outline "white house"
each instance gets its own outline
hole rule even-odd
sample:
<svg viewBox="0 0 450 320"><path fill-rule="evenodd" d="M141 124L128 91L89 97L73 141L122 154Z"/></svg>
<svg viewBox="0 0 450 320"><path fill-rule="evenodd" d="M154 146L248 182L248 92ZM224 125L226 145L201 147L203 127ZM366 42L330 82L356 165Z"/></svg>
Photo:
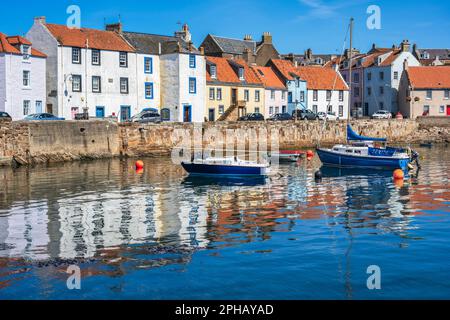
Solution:
<svg viewBox="0 0 450 320"><path fill-rule="evenodd" d="M301 79L306 81L307 87L307 107L314 112L335 113L339 119L348 119L349 113L349 88L339 72L331 68L325 67L320 67L303 66L296 68L296 73Z"/></svg>
<svg viewBox="0 0 450 320"><path fill-rule="evenodd" d="M29 114L45 112L46 94L46 84L45 80L46 74L46 55L36 49L29 40L19 36L8 37L0 32L0 111L6 111L15 120L20 120Z"/></svg>
<svg viewBox="0 0 450 320"><path fill-rule="evenodd" d="M405 40L401 43L400 48L395 48L388 50L377 49L380 54L370 55L361 62L367 67L364 70L364 109L368 115L371 115L379 110L387 110L394 113L399 112L398 101L398 92L401 78L404 72L404 63L406 60L409 66L420 66L420 62L416 58L410 51L410 46L409 41ZM374 61L364 61L371 58Z"/></svg>
<svg viewBox="0 0 450 320"><path fill-rule="evenodd" d="M153 81L155 101L160 102L160 109L163 120L178 122L203 122L205 116L204 112L206 100L205 98L206 86L206 61L203 53L193 46L188 26L184 25L181 31L176 32L174 36L169 36L130 32L120 32L123 37L136 49L139 60L143 60L147 57L153 60L154 72L152 79L148 74L143 82ZM142 78L138 78L138 82L142 82Z"/></svg>
<svg viewBox="0 0 450 320"><path fill-rule="evenodd" d="M137 78L138 69L137 56L133 47L119 35L115 32L82 28L78 29L59 25L46 23L45 17L36 18L34 24L27 35L37 48L47 55L47 112L73 120L76 114L87 112L92 117L118 116L121 121L129 119L132 115L139 112L142 105L148 106L142 98L144 89L138 90Z"/></svg>
<svg viewBox="0 0 450 320"><path fill-rule="evenodd" d="M276 114L281 113L288 113L288 90L286 86L283 81L276 74L274 70L270 67L266 67L252 66L256 74L261 81L264 85L265 89L265 100L264 116L266 119Z"/></svg>

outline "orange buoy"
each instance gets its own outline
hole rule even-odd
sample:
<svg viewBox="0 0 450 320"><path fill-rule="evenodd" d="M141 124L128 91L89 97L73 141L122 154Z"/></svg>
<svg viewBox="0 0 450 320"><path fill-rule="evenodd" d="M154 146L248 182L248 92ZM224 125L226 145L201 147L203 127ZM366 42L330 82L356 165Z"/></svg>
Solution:
<svg viewBox="0 0 450 320"><path fill-rule="evenodd" d="M404 185L404 180L402 179L396 179L395 181L394 179L394 184L396 188L401 189Z"/></svg>
<svg viewBox="0 0 450 320"><path fill-rule="evenodd" d="M309 158L313 158L314 156L314 152L310 150L309 149L306 153L307 157Z"/></svg>
<svg viewBox="0 0 450 320"><path fill-rule="evenodd" d="M137 162L136 160L135 166L137 170L144 169L144 162L142 160L138 160Z"/></svg>
<svg viewBox="0 0 450 320"><path fill-rule="evenodd" d="M395 180L403 180L404 178L404 174L403 170L399 169L398 169L394 171L393 176Z"/></svg>
<svg viewBox="0 0 450 320"><path fill-rule="evenodd" d="M136 169L136 174L140 175L144 173L144 169L142 168L140 169Z"/></svg>

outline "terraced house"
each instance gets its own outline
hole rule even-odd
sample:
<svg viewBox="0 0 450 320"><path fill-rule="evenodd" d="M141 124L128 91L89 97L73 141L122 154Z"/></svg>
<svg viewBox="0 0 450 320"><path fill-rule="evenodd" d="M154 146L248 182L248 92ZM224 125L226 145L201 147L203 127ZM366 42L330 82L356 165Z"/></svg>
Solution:
<svg viewBox="0 0 450 320"><path fill-rule="evenodd" d="M236 121L239 117L249 113L265 113L265 101L264 86L253 69L242 59L235 60L221 57L206 57L206 77L207 83L206 88L207 92L206 113L208 121L225 121Z"/></svg>
<svg viewBox="0 0 450 320"><path fill-rule="evenodd" d="M40 113L45 111L46 95L45 79L46 71L46 55L36 49L30 41L20 36L13 36L9 37L0 32L0 111L5 111L15 120L21 120L26 116L33 113Z"/></svg>

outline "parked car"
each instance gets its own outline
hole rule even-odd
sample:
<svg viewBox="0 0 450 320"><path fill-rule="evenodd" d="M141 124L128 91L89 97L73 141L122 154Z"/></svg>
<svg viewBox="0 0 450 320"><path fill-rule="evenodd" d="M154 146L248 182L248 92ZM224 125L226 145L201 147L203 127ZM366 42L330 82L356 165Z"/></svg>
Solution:
<svg viewBox="0 0 450 320"><path fill-rule="evenodd" d="M29 115L24 118L25 121L62 121L66 119L64 118L57 117L52 114L46 113L41 113L37 114L33 114Z"/></svg>
<svg viewBox="0 0 450 320"><path fill-rule="evenodd" d="M239 118L238 121L264 121L265 119L263 115L259 113L250 113L246 115Z"/></svg>
<svg viewBox="0 0 450 320"><path fill-rule="evenodd" d="M270 121L287 121L292 120L292 116L288 113L280 113L272 116L267 120Z"/></svg>
<svg viewBox="0 0 450 320"><path fill-rule="evenodd" d="M0 121L12 121L12 119L10 115L8 113L4 112L0 112Z"/></svg>
<svg viewBox="0 0 450 320"><path fill-rule="evenodd" d="M131 122L142 123L159 123L161 122L161 118L160 114L153 111L148 111L150 112L145 111L133 116L130 120Z"/></svg>
<svg viewBox="0 0 450 320"><path fill-rule="evenodd" d="M299 109L301 110L297 110L293 111L292 118L302 120L314 120L319 119L318 115L312 111L307 109Z"/></svg>
<svg viewBox="0 0 450 320"><path fill-rule="evenodd" d="M384 110L380 110L378 111L372 115L372 119L390 119L392 118L392 114L388 111Z"/></svg>
<svg viewBox="0 0 450 320"><path fill-rule="evenodd" d="M322 120L335 121L340 119L336 116L336 113L332 112L324 113L326 112L318 112L317 115L319 120Z"/></svg>

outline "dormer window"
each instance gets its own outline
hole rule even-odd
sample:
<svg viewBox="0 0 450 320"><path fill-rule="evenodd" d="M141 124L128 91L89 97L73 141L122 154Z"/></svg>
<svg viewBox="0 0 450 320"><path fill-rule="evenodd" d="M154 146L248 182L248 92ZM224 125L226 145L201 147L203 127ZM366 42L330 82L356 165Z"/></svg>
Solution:
<svg viewBox="0 0 450 320"><path fill-rule="evenodd" d="M30 52L31 50L29 45L22 45L22 49L23 59L28 60L30 56Z"/></svg>
<svg viewBox="0 0 450 320"><path fill-rule="evenodd" d="M318 58L315 60L316 64L322 64L323 62L324 61L320 58Z"/></svg>
<svg viewBox="0 0 450 320"><path fill-rule="evenodd" d="M429 53L425 51L425 52L422 53L421 56L422 59L429 59L430 57Z"/></svg>
<svg viewBox="0 0 450 320"><path fill-rule="evenodd" d="M238 70L239 75L239 79L242 81L245 80L244 73L244 68L240 67L239 68L239 72Z"/></svg>
<svg viewBox="0 0 450 320"><path fill-rule="evenodd" d="M210 70L211 78L213 79L217 79L217 67L216 65L212 65L210 66Z"/></svg>

